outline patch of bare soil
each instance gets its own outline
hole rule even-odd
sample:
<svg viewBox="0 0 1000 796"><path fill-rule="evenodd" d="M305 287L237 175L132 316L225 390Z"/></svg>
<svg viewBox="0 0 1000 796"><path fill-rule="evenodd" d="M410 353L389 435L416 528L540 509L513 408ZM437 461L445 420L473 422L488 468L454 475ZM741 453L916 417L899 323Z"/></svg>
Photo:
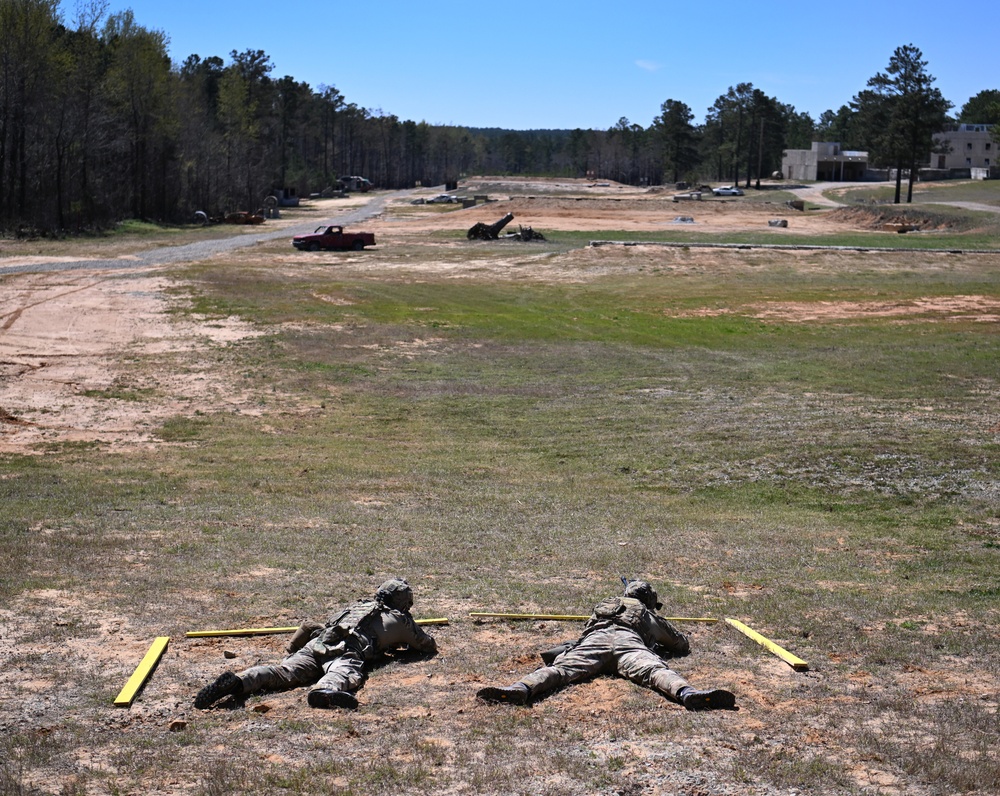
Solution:
<svg viewBox="0 0 1000 796"><path fill-rule="evenodd" d="M249 412L249 400L203 355L207 349L257 333L236 319L204 321L182 320L169 314L171 303L165 291L173 284L166 271L132 272L74 271L5 276L0 297L0 452L38 452L45 443L100 442L113 447L154 443L157 424L169 416L226 408ZM182 354L187 357L186 368L173 372L141 370L126 377L128 359L151 355L168 356Z"/></svg>
<svg viewBox="0 0 1000 796"><path fill-rule="evenodd" d="M855 206L838 208L829 212L832 221L851 225L858 229L867 230L879 230L898 231L901 227L911 231L954 231L962 226L961 220L952 217L911 208L904 208L881 206Z"/></svg>
<svg viewBox="0 0 1000 796"><path fill-rule="evenodd" d="M388 214L377 226L389 233L405 233L413 228L418 219L430 230L465 230L478 222L493 223L508 213L515 215L509 226L514 231L520 223L544 234L548 230L600 232L610 230L645 232L675 228L678 224L695 231L708 232L762 230L772 229L784 234L811 234L856 229L851 220L838 220L827 211L795 211L780 203L747 202L740 198L707 198L701 201L675 203L669 194L632 191L618 195L595 194L526 196L514 194L490 193L491 202L464 209L439 210L439 206L426 206L423 211L410 209L405 216ZM785 219L788 223L787 228L772 228L767 222L773 219ZM679 216L691 220L678 222Z"/></svg>
<svg viewBox="0 0 1000 796"><path fill-rule="evenodd" d="M924 322L930 317L935 317L943 321L965 321L992 323L1000 322L1000 300L985 296L919 297L908 301L872 301L860 302L838 301L794 302L771 302L747 306L738 312L765 320L800 323L804 322L892 317L907 319L918 318ZM720 310L706 309L676 315L707 316L735 313L733 309L728 308Z"/></svg>
<svg viewBox="0 0 1000 796"><path fill-rule="evenodd" d="M0 661L34 661L29 673L16 665L0 668L0 692L6 696L1 732L61 732L67 714L89 723L94 745L84 744L73 770L40 767L26 774L26 783L49 792L71 792L75 770L93 784L122 766L132 739L161 738L171 732L213 739L218 748L193 739L164 772L176 787L149 782L150 792L190 793L195 782L207 779L218 751L230 766L289 771L317 762L316 751L334 749L342 760L433 764L441 781L455 784L436 793L470 793L461 764L493 752L469 748L481 726L503 723L510 728L512 742L551 745L539 758L555 751L616 769L617 781L650 793L701 793L712 796L758 796L799 791L764 789L718 775L755 759L819 757L847 772L858 789L876 786L884 796L928 794L878 759L853 753L851 731L880 720L871 702L888 684L831 656L811 661L812 671L798 672L736 634L726 624L681 626L692 638L692 654L671 664L695 686L728 688L737 694L739 710L692 715L656 693L614 677L600 677L553 693L528 708L482 704L474 696L483 685L506 685L542 664L537 651L579 634L578 622L469 621L467 613L482 607L466 601L418 599L417 615L450 616L453 625L429 628L442 651L432 658L397 655L376 668L358 694L361 708L353 713L309 709L304 688L226 700L207 712L192 707L194 693L223 672L281 660L288 635L186 639L181 630L206 630L195 618L174 616L175 631L163 659L131 708L78 711L79 694L100 680L102 693L117 694L152 642L147 619L112 616L91 607L91 601L55 588L24 593L13 605L0 609ZM930 670L910 666L899 674L895 687L917 700L984 700L999 684L956 658ZM255 617L246 626L290 625L308 617ZM580 793L578 783L567 782L565 792ZM847 710L852 716L846 727L838 723Z"/></svg>

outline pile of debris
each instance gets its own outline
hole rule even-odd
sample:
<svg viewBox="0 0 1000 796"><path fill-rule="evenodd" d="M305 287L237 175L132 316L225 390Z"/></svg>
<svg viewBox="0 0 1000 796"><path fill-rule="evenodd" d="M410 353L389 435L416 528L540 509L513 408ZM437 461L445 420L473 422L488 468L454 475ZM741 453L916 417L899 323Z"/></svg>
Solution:
<svg viewBox="0 0 1000 796"><path fill-rule="evenodd" d="M519 232L515 234L510 234L505 237L512 238L517 238L522 241L526 242L535 241L542 241L546 240L543 234L535 231L529 226L523 226L519 225Z"/></svg>
<svg viewBox="0 0 1000 796"><path fill-rule="evenodd" d="M488 225L479 221L468 230L467 235L468 240L498 240L501 232L514 217L513 213L508 213L502 218L492 224ZM503 239L516 239L527 242L532 241L545 240L544 235L535 231L529 226L523 226L519 225L517 233L504 234Z"/></svg>
<svg viewBox="0 0 1000 796"><path fill-rule="evenodd" d="M200 225L217 224L257 225L265 222L265 209L260 209L254 212L244 211L229 212L221 216L210 216L202 210L195 211L193 219L193 223Z"/></svg>
<svg viewBox="0 0 1000 796"><path fill-rule="evenodd" d="M482 222L478 222L467 231L467 238L470 240L496 240L503 229L514 217L512 213L508 213L502 218L493 224L488 225Z"/></svg>

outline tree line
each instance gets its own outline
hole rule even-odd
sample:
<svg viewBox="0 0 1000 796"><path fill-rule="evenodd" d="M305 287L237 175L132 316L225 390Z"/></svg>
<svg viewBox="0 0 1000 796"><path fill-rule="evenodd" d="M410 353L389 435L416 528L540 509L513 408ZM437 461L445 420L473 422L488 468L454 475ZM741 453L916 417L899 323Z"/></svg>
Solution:
<svg viewBox="0 0 1000 796"><path fill-rule="evenodd" d="M873 159L910 169L930 148L929 135L942 129L950 105L939 95L916 47L898 48L886 73L877 75L849 106L824 113L817 122L747 83L739 83L717 99L700 124L686 103L669 98L646 128L623 117L610 130L507 130L435 125L407 120L350 102L332 85L312 87L289 76L276 78L270 58L261 50L232 51L228 59L191 55L178 65L170 61L165 33L140 26L131 11L106 16L103 0L80 4L73 26L64 24L57 0L3 0L0 4L0 230L33 232L96 230L126 218L187 222L198 209L214 216L235 209L255 210L273 188L294 188L301 196L335 187L340 176L361 174L383 189L442 184L472 173L589 177L639 185L716 179L750 184L779 170L784 149L809 147L813 140L837 140L849 147L872 149ZM994 114L977 122L1000 121L999 92L984 92L969 102L970 113Z"/></svg>

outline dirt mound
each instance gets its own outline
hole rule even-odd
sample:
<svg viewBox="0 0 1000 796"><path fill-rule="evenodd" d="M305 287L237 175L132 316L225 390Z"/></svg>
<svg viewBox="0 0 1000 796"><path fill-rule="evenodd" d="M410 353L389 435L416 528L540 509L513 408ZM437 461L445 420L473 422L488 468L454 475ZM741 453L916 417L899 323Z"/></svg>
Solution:
<svg viewBox="0 0 1000 796"><path fill-rule="evenodd" d="M881 206L860 206L839 208L828 213L831 220L847 223L862 229L871 230L891 229L901 227L916 231L958 231L968 226L968 220L963 217L950 216L917 209Z"/></svg>

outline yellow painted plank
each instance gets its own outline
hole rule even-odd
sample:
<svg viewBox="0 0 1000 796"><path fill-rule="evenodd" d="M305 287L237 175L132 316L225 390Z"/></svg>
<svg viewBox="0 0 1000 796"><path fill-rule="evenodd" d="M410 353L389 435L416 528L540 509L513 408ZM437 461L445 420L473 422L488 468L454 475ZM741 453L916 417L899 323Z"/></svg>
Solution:
<svg viewBox="0 0 1000 796"><path fill-rule="evenodd" d="M245 636L275 634L291 633L297 630L298 626L292 627L271 627L215 630L195 631L190 631L185 633L186 638L218 637L221 636Z"/></svg>
<svg viewBox="0 0 1000 796"><path fill-rule="evenodd" d="M482 618L486 617L493 618L502 618L518 620L539 620L562 621L585 621L591 618L587 615L532 614L477 612L470 612L469 616ZM662 617L671 622L698 622L713 623L719 621L715 618L699 617Z"/></svg>
<svg viewBox="0 0 1000 796"><path fill-rule="evenodd" d="M763 646L775 655L789 664L797 671L807 671L809 667L807 662L796 656L741 622L727 617L724 621L745 635Z"/></svg>
<svg viewBox="0 0 1000 796"><path fill-rule="evenodd" d="M297 630L298 626L291 627L272 627L216 630L190 631L185 633L186 638L196 638L230 636L245 636L292 633ZM446 618L415 619L417 625L448 625L450 621Z"/></svg>
<svg viewBox="0 0 1000 796"><path fill-rule="evenodd" d="M164 636L156 638L132 675L114 701L114 705L127 707L131 705L137 694L149 677L166 649L171 638Z"/></svg>

